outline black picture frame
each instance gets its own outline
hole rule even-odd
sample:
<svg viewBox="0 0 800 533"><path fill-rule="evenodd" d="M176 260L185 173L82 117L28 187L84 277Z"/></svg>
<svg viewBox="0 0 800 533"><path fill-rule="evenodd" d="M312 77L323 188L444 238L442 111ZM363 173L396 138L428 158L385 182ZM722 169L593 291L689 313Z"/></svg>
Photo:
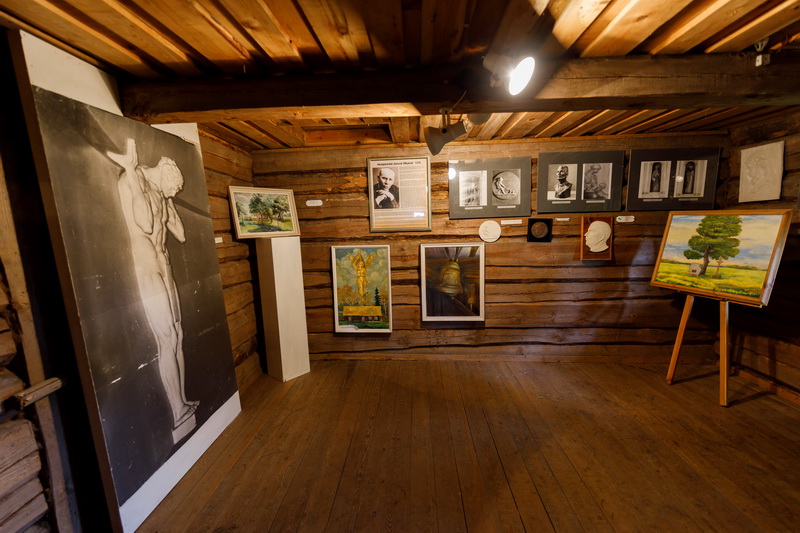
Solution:
<svg viewBox="0 0 800 533"><path fill-rule="evenodd" d="M448 173L449 193L449 215L451 219L500 218L509 217L527 217L531 215L531 196L532 168L531 157L517 157L515 158L501 158L449 161Z"/></svg>
<svg viewBox="0 0 800 533"><path fill-rule="evenodd" d="M655 149L641 150L632 150L631 154L626 209L630 211L645 210L668 210L713 209L722 148L718 147L704 148ZM692 168L695 177L690 182L685 178L688 168ZM653 183L648 184L648 175Z"/></svg>
<svg viewBox="0 0 800 533"><path fill-rule="evenodd" d="M538 162L537 185L537 213L594 212L619 211L621 207L621 200L624 160L624 151L595 151L591 152L572 152L540 153ZM563 167L566 171L565 179L558 179Z"/></svg>
<svg viewBox="0 0 800 533"><path fill-rule="evenodd" d="M553 236L552 232L553 220L550 218L530 218L528 221L527 242L551 242Z"/></svg>

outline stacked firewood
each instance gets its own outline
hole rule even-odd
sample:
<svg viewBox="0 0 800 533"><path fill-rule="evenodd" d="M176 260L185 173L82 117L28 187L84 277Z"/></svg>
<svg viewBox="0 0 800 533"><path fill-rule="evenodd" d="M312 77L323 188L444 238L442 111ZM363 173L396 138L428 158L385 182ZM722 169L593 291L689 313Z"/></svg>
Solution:
<svg viewBox="0 0 800 533"><path fill-rule="evenodd" d="M44 530L40 521L47 512L48 506L42 484L39 477L42 467L39 445L36 438L35 426L21 414L15 406L14 396L25 388L24 382L5 367L16 357L18 351L13 328L13 310L8 299L8 290L4 279L0 277L0 531L6 532L33 531Z"/></svg>

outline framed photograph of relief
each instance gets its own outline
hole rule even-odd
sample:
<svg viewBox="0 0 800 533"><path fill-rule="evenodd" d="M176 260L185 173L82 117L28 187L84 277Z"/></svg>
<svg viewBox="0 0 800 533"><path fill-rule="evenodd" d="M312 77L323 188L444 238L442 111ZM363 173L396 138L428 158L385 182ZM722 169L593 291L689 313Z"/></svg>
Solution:
<svg viewBox="0 0 800 533"><path fill-rule="evenodd" d="M236 238L268 238L290 236L295 236L300 234L296 209L292 190L229 186L229 197L232 213Z"/></svg>
<svg viewBox="0 0 800 533"><path fill-rule="evenodd" d="M600 151L588 152L539 153L537 188L537 213L616 211L620 211L624 158L624 151Z"/></svg>
<svg viewBox="0 0 800 533"><path fill-rule="evenodd" d="M531 215L531 157L518 157L514 158L483 159L450 161L448 171L450 219L493 218L527 216Z"/></svg>
<svg viewBox="0 0 800 533"><path fill-rule="evenodd" d="M370 225L370 232L428 231L432 230L431 217L430 158L426 156L410 158L371 158L367 160L367 172Z"/></svg>
<svg viewBox="0 0 800 533"><path fill-rule="evenodd" d="M721 148L684 148L672 149L632 150L631 157L626 210L709 209L713 208L721 152Z"/></svg>
<svg viewBox="0 0 800 533"><path fill-rule="evenodd" d="M670 212L651 282L652 285L707 297L761 307L768 302L791 222L791 210L721 210L723 211Z"/></svg>
<svg viewBox="0 0 800 533"><path fill-rule="evenodd" d="M750 202L776 200L780 199L784 165L784 140L741 149L740 182L739 203Z"/></svg>
<svg viewBox="0 0 800 533"><path fill-rule="evenodd" d="M422 321L484 321L484 243L473 243L421 244L420 251Z"/></svg>
<svg viewBox="0 0 800 533"><path fill-rule="evenodd" d="M371 246L332 246L331 250L335 333L390 333L392 329L392 317L390 249L388 245Z"/></svg>

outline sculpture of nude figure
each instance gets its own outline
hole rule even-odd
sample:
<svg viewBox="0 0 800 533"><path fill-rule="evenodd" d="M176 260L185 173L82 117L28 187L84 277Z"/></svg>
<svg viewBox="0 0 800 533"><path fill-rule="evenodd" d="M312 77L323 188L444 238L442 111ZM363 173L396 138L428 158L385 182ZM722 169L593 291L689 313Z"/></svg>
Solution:
<svg viewBox="0 0 800 533"><path fill-rule="evenodd" d="M185 242L184 226L173 204L173 198L183 188L184 180L181 172L174 160L163 156L156 167L139 166L136 144L133 139L128 139L125 153L118 154L107 152L108 157L122 168L118 181L118 193L131 244L131 254L143 307L157 344L159 372L172 412L174 430L191 419L200 402L187 400L184 389L185 365L182 345L183 337L179 297L169 261L167 239L170 233L180 243Z"/></svg>

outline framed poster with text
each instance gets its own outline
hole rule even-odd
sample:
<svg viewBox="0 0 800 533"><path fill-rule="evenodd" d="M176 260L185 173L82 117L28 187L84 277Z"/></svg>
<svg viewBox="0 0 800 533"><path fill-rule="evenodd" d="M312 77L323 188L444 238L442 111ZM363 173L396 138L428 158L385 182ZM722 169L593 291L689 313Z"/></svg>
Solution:
<svg viewBox="0 0 800 533"><path fill-rule="evenodd" d="M367 160L367 172L370 224L370 232L431 231L430 166L430 158L425 156L412 158L372 158Z"/></svg>

